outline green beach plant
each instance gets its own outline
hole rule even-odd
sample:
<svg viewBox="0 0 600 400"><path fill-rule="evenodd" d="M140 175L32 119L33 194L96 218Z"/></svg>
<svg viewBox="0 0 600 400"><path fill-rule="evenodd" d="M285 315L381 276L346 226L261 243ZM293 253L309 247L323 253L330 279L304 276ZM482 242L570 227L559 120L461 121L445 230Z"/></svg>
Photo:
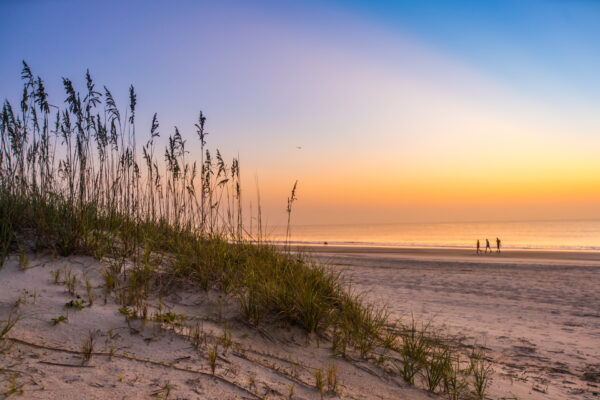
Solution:
<svg viewBox="0 0 600 400"><path fill-rule="evenodd" d="M410 326L406 327L401 334L402 342L399 352L401 357L401 363L396 365L403 379L411 385L415 385L415 377L419 374L427 360L427 356L429 348L427 333L428 325L423 326L419 329L414 319L412 319Z"/></svg>
<svg viewBox="0 0 600 400"><path fill-rule="evenodd" d="M89 278L86 278L85 285L86 283L86 290L88 299L88 303L90 307L93 306L94 298L95 300L95 295L90 281Z"/></svg>
<svg viewBox="0 0 600 400"><path fill-rule="evenodd" d="M315 387L319 392L322 399L323 397L325 387L322 370L321 369L317 369L314 374L315 378Z"/></svg>
<svg viewBox="0 0 600 400"><path fill-rule="evenodd" d="M90 331L83 341L81 347L81 352L83 361L82 362L83 364L88 363L91 359L92 355L94 351L94 342L95 336L94 332Z"/></svg>
<svg viewBox="0 0 600 400"><path fill-rule="evenodd" d="M65 307L75 309L80 311L83 310L85 303L85 301L83 300L71 300L65 304Z"/></svg>
<svg viewBox="0 0 600 400"><path fill-rule="evenodd" d="M493 372L493 368L490 362L486 358L484 350L480 348L474 347L469 357L470 363L470 371L473 380L472 383L474 393L476 398L480 400L484 399L491 381L491 376Z"/></svg>
<svg viewBox="0 0 600 400"><path fill-rule="evenodd" d="M0 339L3 339L10 330L14 328L14 327L20 319L21 318L19 314L13 313L11 312L8 316L6 320L2 322L0 333Z"/></svg>
<svg viewBox="0 0 600 400"><path fill-rule="evenodd" d="M210 350L209 348L208 358L211 371L211 372L214 376L216 367L217 352L217 345L213 346Z"/></svg>
<svg viewBox="0 0 600 400"><path fill-rule="evenodd" d="M450 349L446 346L442 344L434 344L428 352L429 353L423 365L423 375L427 390L434 392L443 384L444 378L448 376L450 364Z"/></svg>
<svg viewBox="0 0 600 400"><path fill-rule="evenodd" d="M59 324L67 321L68 319L63 315L61 315L57 317L51 319L54 326L55 325L59 325Z"/></svg>
<svg viewBox="0 0 600 400"><path fill-rule="evenodd" d="M461 369L461 364L460 355L456 352L449 357L447 370L443 380L444 389L449 400L458 400L466 396L468 388L468 382L465 377L467 371Z"/></svg>
<svg viewBox="0 0 600 400"><path fill-rule="evenodd" d="M327 381L328 391L332 393L336 393L338 388L338 366L333 363L331 363L328 368L327 373Z"/></svg>

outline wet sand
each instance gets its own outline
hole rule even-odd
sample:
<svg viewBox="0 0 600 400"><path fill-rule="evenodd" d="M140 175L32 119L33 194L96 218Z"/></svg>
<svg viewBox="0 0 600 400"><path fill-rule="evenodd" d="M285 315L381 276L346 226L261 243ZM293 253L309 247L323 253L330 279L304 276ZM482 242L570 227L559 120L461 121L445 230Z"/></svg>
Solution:
<svg viewBox="0 0 600 400"><path fill-rule="evenodd" d="M491 392L492 398L547 399L597 399L600 395L600 252L505 251L499 254L476 255L474 249L400 249L394 248L313 246L300 249L336 269L342 269L344 277L370 301L376 304L387 304L394 317L407 321L413 317L455 335L465 344L485 344L495 362L495 376Z"/></svg>

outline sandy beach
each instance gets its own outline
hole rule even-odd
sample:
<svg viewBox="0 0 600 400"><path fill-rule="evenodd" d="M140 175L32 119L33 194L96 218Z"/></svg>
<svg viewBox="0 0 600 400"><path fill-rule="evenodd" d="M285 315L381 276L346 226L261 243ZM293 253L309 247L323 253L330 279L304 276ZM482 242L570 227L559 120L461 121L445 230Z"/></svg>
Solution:
<svg viewBox="0 0 600 400"><path fill-rule="evenodd" d="M387 304L394 317L406 321L412 319L431 323L431 327L445 330L466 345L475 343L484 344L495 363L495 375L491 392L492 398L547 399L594 399L600 396L600 273L600 253L587 252L511 251L477 256L473 249L398 249L392 248L315 246L301 249L334 268L342 270L345 278L373 304Z"/></svg>
<svg viewBox="0 0 600 400"><path fill-rule="evenodd" d="M3 393L15 386L27 398L51 399L106 398L174 398L189 399L288 398L292 389L294 399L318 399L314 375L319 368L325 374L330 364L338 367L338 386L335 392L324 393L327 398L417 400L438 397L405 384L401 378L356 357L342 358L332 356L329 345L313 338L308 343L302 330L267 324L255 329L243 322L232 300L216 292L204 293L192 288L179 290L164 298L152 300L150 313L169 312L183 316L172 323L127 321L114 297L103 298L102 263L89 257L52 258L32 254L27 270L21 267L17 256L11 256L0 272L0 320L6 321L11 313L19 313L20 319L3 342ZM600 259L597 254L532 252L477 256L466 250L347 248L322 246L304 250L330 267L342 271L342 276L372 304L387 304L393 317L408 323L412 319L453 336L467 349L475 343L486 346L494 371L489 399L596 399L600 392L600 298ZM64 285L53 281L56 270L77 276L79 298L86 300L84 278L89 279L97 299L80 310L64 307L72 298ZM88 363L83 360L81 346L91 332L94 337L94 351ZM188 336L193 326L200 326L203 340L196 348ZM207 354L217 345L216 374L212 375ZM51 320L62 315L68 319L56 325ZM227 333L232 336L227 346L223 340Z"/></svg>
<svg viewBox="0 0 600 400"><path fill-rule="evenodd" d="M76 256L55 259L47 255L28 254L29 265L23 270L17 255L11 256L0 270L0 331L12 314L21 318L0 342L0 398L19 396L29 399L149 399L320 399L320 393L316 388L315 375L318 370L322 371L325 398L362 399L396 399L419 400L432 398L428 392L406 385L400 377L390 375L372 363L350 353L346 359L333 356L327 338L307 337L305 331L297 327L281 327L276 323L265 322L257 328L249 326L240 316L237 302L217 291L204 292L193 286L180 288L164 297L149 299L148 322L126 318L114 294L105 297L102 273L106 264L90 257ZM93 349L90 360L85 360L82 347L91 334L93 335ZM75 296L71 295L64 282L65 274L76 277ZM159 323L152 316L172 313L174 321ZM336 368L335 387L328 385L328 372L331 365ZM94 304L90 306L85 283L88 278L95 297ZM210 351L216 348L216 363L214 376L210 366ZM74 301L84 302L82 308L67 307ZM190 339L195 328L198 333L198 340ZM65 321L54 323L60 316L66 317ZM60 270L60 277L55 279L55 272Z"/></svg>

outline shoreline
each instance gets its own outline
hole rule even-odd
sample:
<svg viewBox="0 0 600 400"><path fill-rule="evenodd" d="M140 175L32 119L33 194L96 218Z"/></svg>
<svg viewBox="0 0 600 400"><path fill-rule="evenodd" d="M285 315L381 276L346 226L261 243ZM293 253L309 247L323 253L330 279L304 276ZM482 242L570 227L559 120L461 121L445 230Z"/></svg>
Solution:
<svg viewBox="0 0 600 400"><path fill-rule="evenodd" d="M498 253L494 252L486 254L481 252L478 256L474 248L446 248L412 247L367 246L341 245L302 245L292 244L291 248L293 252L308 253L319 257L351 255L356 256L393 258L413 260L461 261L483 263L496 263L527 264L536 263L570 265L600 266L600 251L554 250L520 250L506 249ZM276 247L283 249L284 245L277 244Z"/></svg>

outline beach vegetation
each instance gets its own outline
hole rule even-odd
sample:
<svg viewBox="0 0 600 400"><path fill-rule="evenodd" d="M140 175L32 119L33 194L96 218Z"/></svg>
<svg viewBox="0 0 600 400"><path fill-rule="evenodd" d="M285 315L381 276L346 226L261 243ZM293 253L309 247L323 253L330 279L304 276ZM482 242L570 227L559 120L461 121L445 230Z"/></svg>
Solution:
<svg viewBox="0 0 600 400"><path fill-rule="evenodd" d="M194 327L190 329L189 335L189 339L194 347L197 351L203 344L206 344L207 336L205 332L203 330L198 323L194 326Z"/></svg>
<svg viewBox="0 0 600 400"><path fill-rule="evenodd" d="M134 313L130 307L124 306L119 308L119 313L125 316L126 319L129 320L135 318L135 317Z"/></svg>
<svg viewBox="0 0 600 400"><path fill-rule="evenodd" d="M90 307L93 306L94 301L95 297L95 294L92 287L91 282L88 277L87 279L86 277L85 285L86 283L86 291L88 299L88 303Z"/></svg>
<svg viewBox="0 0 600 400"><path fill-rule="evenodd" d="M29 258L25 251L22 247L20 247L19 252L19 263L20 267L24 270L27 270L29 266Z"/></svg>
<svg viewBox="0 0 600 400"><path fill-rule="evenodd" d="M220 339L220 343L223 345L224 349L224 353L227 353L228 348L233 344L231 328L230 330L227 322L226 322L223 329L223 333Z"/></svg>
<svg viewBox="0 0 600 400"><path fill-rule="evenodd" d="M128 106L119 110L115 97L107 87L98 88L88 70L80 92L69 78L63 78L64 101L51 102L42 79L34 74L24 61L21 76L24 88L21 99L15 107L8 101L3 102L0 114L0 267L10 254L19 254L22 267L26 252L45 252L67 256L78 254L96 257L106 266L103 272L105 300L114 293L127 320L146 316L151 295L161 299L184 285L207 291L216 290L235 300L240 314L245 321L254 326L274 321L284 326L298 326L310 337L331 338L333 354L349 357L353 351L365 360L374 360L381 365L388 361L396 364L399 375L410 384L421 384L433 391L453 386L448 377L457 349L440 346L439 340L430 336L426 326L393 324L387 307L368 304L361 295L351 290L339 273L291 249L291 215L297 198L298 182L294 183L287 204L286 242L283 250L265 241L259 203L256 217L243 212L240 164L237 157L227 162L219 150L211 151L207 146L207 119L201 111L194 127L201 152L197 155L191 155L187 137L176 127L166 136L161 131L157 113L152 117L148 131L141 135L136 120L137 95L133 86L128 89ZM489 384L491 369L487 360L478 354L471 357L469 372L474 390L481 399ZM52 273L57 284L61 277L70 295L76 297L79 280L69 268ZM163 313L161 304L154 321L183 326L184 319L173 313ZM195 348L206 342L206 335L197 326L190 335ZM82 352L92 357L94 337L91 333L82 346ZM216 344L208 353L211 372L216 371ZM315 373L316 387L323 394L324 380L320 370ZM95 298L90 281L86 279L87 300L91 306ZM336 369L328 372L328 387L338 385ZM231 333L226 325L220 342L231 343ZM67 307L83 308L85 301L77 299L67 303ZM258 232L244 225L247 220L258 221ZM219 303L219 321L223 314Z"/></svg>
<svg viewBox="0 0 600 400"><path fill-rule="evenodd" d="M216 367L217 351L217 345L215 345L215 346L209 349L208 356L209 363L211 371L211 372L214 376Z"/></svg>
<svg viewBox="0 0 600 400"><path fill-rule="evenodd" d="M25 391L22 389L25 384L18 381L18 373L12 373L9 378L7 388L1 392L0 391L0 396L2 396L2 399L6 399L10 397L14 394L18 394L23 395Z"/></svg>
<svg viewBox="0 0 600 400"><path fill-rule="evenodd" d="M470 372L473 380L472 385L475 397L475 398L480 400L484 399L491 382L491 375L493 371L493 368L490 362L486 358L485 354L481 348L474 347L469 357L470 361Z"/></svg>
<svg viewBox="0 0 600 400"><path fill-rule="evenodd" d="M11 312L5 321L1 321L2 323L0 326L1 327L0 332L0 339L3 339L9 331L13 329L20 319L21 318L19 314Z"/></svg>
<svg viewBox="0 0 600 400"><path fill-rule="evenodd" d="M82 361L83 364L87 363L90 361L94 351L94 342L95 336L94 332L90 331L86 337L84 339L81 345L81 349Z"/></svg>
<svg viewBox="0 0 600 400"><path fill-rule="evenodd" d="M70 268L69 269L65 269L63 272L64 280L63 282L67 288L68 293L72 296L77 296L76 288L77 288L79 282L75 273L74 274Z"/></svg>
<svg viewBox="0 0 600 400"><path fill-rule="evenodd" d="M60 282L60 271L61 270L57 269L52 271L51 272L53 278L53 282L56 284L59 284Z"/></svg>
<svg viewBox="0 0 600 400"><path fill-rule="evenodd" d="M70 300L69 302L65 303L65 307L75 309L80 311L83 310L85 303L85 301L83 300Z"/></svg>
<svg viewBox="0 0 600 400"><path fill-rule="evenodd" d="M315 378L315 388L317 389L321 396L322 399L323 397L325 387L322 370L321 369L317 369L314 374Z"/></svg>
<svg viewBox="0 0 600 400"><path fill-rule="evenodd" d="M436 392L443 382L444 378L448 375L449 369L448 369L450 361L450 348L442 344L437 344L432 346L429 352L427 361L423 365L423 375L427 390L432 392Z"/></svg>
<svg viewBox="0 0 600 400"><path fill-rule="evenodd" d="M5 100L0 118L2 145L0 153L0 196L5 217L0 224L15 234L2 236L4 248L18 248L17 238L27 233L30 245L35 251L46 250L63 255L86 254L106 259L109 267L104 271L105 295L119 288L118 298L122 306L131 307L135 314L141 314L151 290L160 286L162 292L185 279L205 290L218 289L237 298L242 317L255 325L271 316L286 324L302 326L309 333L321 333L340 322L344 324L340 329L351 330L352 345L360 346L363 357L374 348L376 340L372 317L378 325L381 316L364 307L362 300L345 292L339 275L306 258L283 252L265 242L255 243L256 233L247 232L243 225L239 160L235 158L228 164L219 151L211 152L206 147L206 118L201 112L195 128L202 148L199 161L190 157L186 140L177 127L167 138L161 163L158 147L160 132L158 118L155 113L145 140L141 141L136 130L136 95L132 86L129 90L129 107L120 111L110 89L99 90L88 71L85 75L84 91L80 93L71 79L64 78L65 109L52 107L42 80L23 63L24 95L17 109ZM75 297L79 280L68 268L62 274L69 293ZM296 198L297 182L288 199L288 221Z"/></svg>
<svg viewBox="0 0 600 400"><path fill-rule="evenodd" d="M465 397L468 391L468 381L466 380L467 370L461 368L461 358L459 353L457 351L449 357L447 367L443 379L444 390L449 400L458 400Z"/></svg>
<svg viewBox="0 0 600 400"><path fill-rule="evenodd" d="M419 329L415 320L412 319L411 324L401 331L401 343L398 351L401 357L401 362L396 364L400 374L405 381L411 385L415 385L415 377L419 374L427 360L427 355L429 347L429 340L427 332L428 326L424 325Z"/></svg>
<svg viewBox="0 0 600 400"><path fill-rule="evenodd" d="M67 317L63 316L65 315L61 315L57 317L51 319L53 324L54 325L58 325L61 323L68 321Z"/></svg>
<svg viewBox="0 0 600 400"><path fill-rule="evenodd" d="M338 384L338 366L333 363L332 363L328 366L327 375L327 381L328 391L332 393L336 393L337 392Z"/></svg>

